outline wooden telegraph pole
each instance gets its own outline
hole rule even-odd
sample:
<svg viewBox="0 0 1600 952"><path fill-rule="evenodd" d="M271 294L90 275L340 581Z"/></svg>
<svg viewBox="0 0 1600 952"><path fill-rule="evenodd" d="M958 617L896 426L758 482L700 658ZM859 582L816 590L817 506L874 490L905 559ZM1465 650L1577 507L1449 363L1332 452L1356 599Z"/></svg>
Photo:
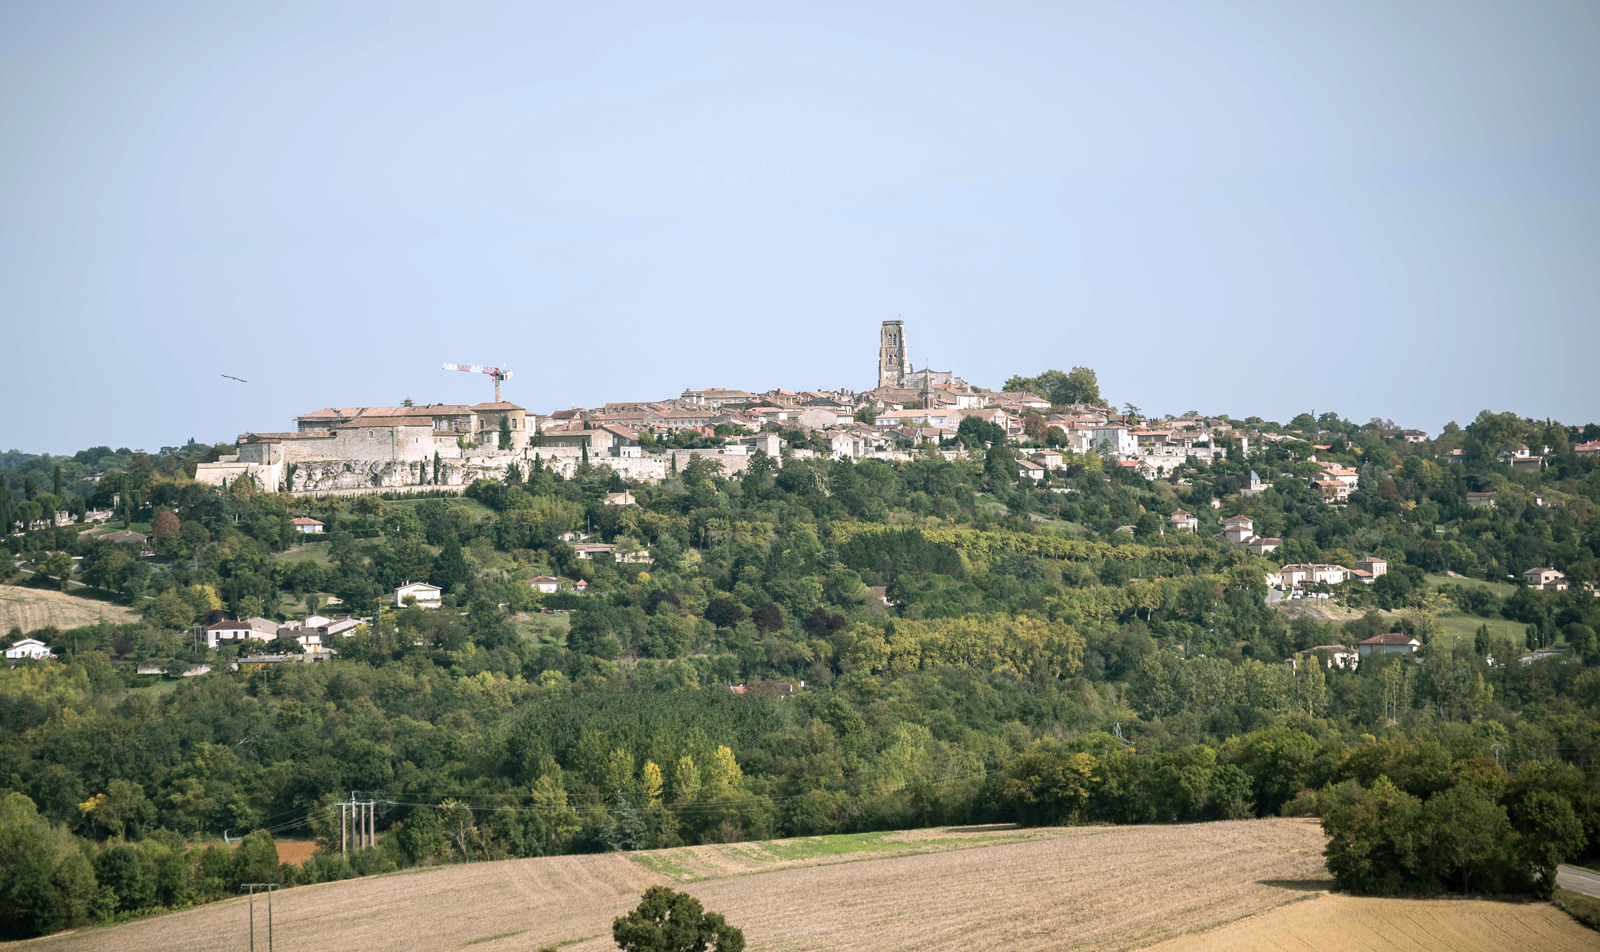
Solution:
<svg viewBox="0 0 1600 952"><path fill-rule="evenodd" d="M241 884L241 888L248 888L250 892L249 909L250 951L255 952L254 897L256 889L265 889L268 897L267 908L267 952L273 952L273 937L272 892L279 885L274 883L250 883Z"/></svg>

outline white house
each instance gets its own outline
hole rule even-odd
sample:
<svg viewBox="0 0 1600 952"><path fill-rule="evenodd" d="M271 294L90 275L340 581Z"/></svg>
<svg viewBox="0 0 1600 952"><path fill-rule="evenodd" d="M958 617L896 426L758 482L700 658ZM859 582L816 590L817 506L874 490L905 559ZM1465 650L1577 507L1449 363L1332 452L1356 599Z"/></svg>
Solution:
<svg viewBox="0 0 1600 952"><path fill-rule="evenodd" d="M1020 476L1037 481L1042 479L1046 474L1045 468L1039 464L1031 460L1025 459L1019 459L1017 462Z"/></svg>
<svg viewBox="0 0 1600 952"><path fill-rule="evenodd" d="M1311 648L1308 653L1316 653L1324 658L1326 666L1331 668L1336 667L1342 669L1355 670L1359 662L1359 656L1358 652L1342 644L1318 646Z"/></svg>
<svg viewBox="0 0 1600 952"><path fill-rule="evenodd" d="M264 642L270 642L276 638L278 627L277 623L261 617L255 617L242 621L225 620L205 627L207 646L215 650L222 641L242 641L248 639L253 639Z"/></svg>
<svg viewBox="0 0 1600 952"><path fill-rule="evenodd" d="M292 524L296 532L303 534L322 534L324 531L324 525L321 521L306 517L299 517L292 520Z"/></svg>
<svg viewBox="0 0 1600 952"><path fill-rule="evenodd" d="M1282 539L1274 537L1265 537L1253 536L1246 542L1245 547L1254 554L1263 556L1276 550L1282 543Z"/></svg>
<svg viewBox="0 0 1600 952"><path fill-rule="evenodd" d="M1324 583L1330 585L1342 584L1350 575L1349 571L1342 566L1329 564L1287 564L1278 571L1285 586L1294 587L1304 584Z"/></svg>
<svg viewBox="0 0 1600 952"><path fill-rule="evenodd" d="M1060 469L1064 463L1064 457L1060 452L1052 450L1042 450L1030 453L1030 458L1036 463L1048 470Z"/></svg>
<svg viewBox="0 0 1600 952"><path fill-rule="evenodd" d="M1366 572L1374 579L1387 573L1387 562L1383 558L1370 557L1356 561L1355 568Z"/></svg>
<svg viewBox="0 0 1600 952"><path fill-rule="evenodd" d="M545 594L554 593L559 590L559 579L548 576L538 576L527 580L528 584L535 590Z"/></svg>
<svg viewBox="0 0 1600 952"><path fill-rule="evenodd" d="M1131 455L1137 452L1137 440L1130 427L1118 425L1103 425L1084 428L1089 434L1094 449L1104 455Z"/></svg>
<svg viewBox="0 0 1600 952"><path fill-rule="evenodd" d="M54 658L55 656L42 641L32 638L25 638L16 642L5 650L5 657L10 660L29 659Z"/></svg>
<svg viewBox="0 0 1600 952"><path fill-rule="evenodd" d="M1224 523L1224 535L1232 543L1237 546L1242 546L1254 535L1253 522L1248 516L1241 514L1229 518Z"/></svg>
<svg viewBox="0 0 1600 952"><path fill-rule="evenodd" d="M1198 526L1198 519L1191 513L1181 509L1171 513L1170 519L1176 530L1180 532L1194 533Z"/></svg>
<svg viewBox="0 0 1600 952"><path fill-rule="evenodd" d="M406 607L407 600L412 600L417 606L427 609L438 609L441 605L441 591L439 587L420 582L409 582L395 589L395 607L400 608Z"/></svg>
<svg viewBox="0 0 1600 952"><path fill-rule="evenodd" d="M1548 591L1564 591L1568 589L1568 581L1566 576L1561 572L1552 568L1533 568L1522 573L1523 580L1530 588Z"/></svg>

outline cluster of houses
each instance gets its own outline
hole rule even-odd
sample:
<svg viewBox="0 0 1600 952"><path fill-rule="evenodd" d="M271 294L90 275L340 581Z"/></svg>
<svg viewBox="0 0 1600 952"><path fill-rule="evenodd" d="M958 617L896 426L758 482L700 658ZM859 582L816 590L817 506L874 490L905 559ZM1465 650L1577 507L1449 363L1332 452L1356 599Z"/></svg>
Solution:
<svg viewBox="0 0 1600 952"><path fill-rule="evenodd" d="M313 614L302 619L282 624L259 616L243 620L224 620L205 626L204 635L208 647L215 649L227 643L240 644L251 641L267 644L282 639L294 641L300 646L307 660L322 660L337 652L332 646L335 638L351 636L365 620L348 616L332 617Z"/></svg>

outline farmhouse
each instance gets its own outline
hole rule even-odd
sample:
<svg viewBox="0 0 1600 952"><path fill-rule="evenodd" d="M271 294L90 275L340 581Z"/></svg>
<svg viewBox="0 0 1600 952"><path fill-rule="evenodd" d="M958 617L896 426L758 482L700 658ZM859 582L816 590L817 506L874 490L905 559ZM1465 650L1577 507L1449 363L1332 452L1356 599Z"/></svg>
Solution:
<svg viewBox="0 0 1600 952"><path fill-rule="evenodd" d="M1420 642L1401 633L1387 633L1374 636L1360 642L1357 647L1360 655L1364 657L1373 654L1398 654L1404 656L1412 656L1421 646Z"/></svg>
<svg viewBox="0 0 1600 952"><path fill-rule="evenodd" d="M299 517L292 520L292 524L296 532L303 534L322 534L324 531L324 523L318 520L306 517Z"/></svg>
<svg viewBox="0 0 1600 952"><path fill-rule="evenodd" d="M535 590L545 594L550 594L558 591L560 584L559 579L554 577L541 575L527 580L528 584Z"/></svg>
<svg viewBox="0 0 1600 952"><path fill-rule="evenodd" d="M1383 558L1370 557L1356 561L1355 569L1366 572L1374 579L1387 573L1387 562Z"/></svg>
<svg viewBox="0 0 1600 952"><path fill-rule="evenodd" d="M1522 573L1523 580L1528 587L1535 589L1549 591L1565 591L1569 588L1567 577L1561 572L1552 568L1533 568Z"/></svg>

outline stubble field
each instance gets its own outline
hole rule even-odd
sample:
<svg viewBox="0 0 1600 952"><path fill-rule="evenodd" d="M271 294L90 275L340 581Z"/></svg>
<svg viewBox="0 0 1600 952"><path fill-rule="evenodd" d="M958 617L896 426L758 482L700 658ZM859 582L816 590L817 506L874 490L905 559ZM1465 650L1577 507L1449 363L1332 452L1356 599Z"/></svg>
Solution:
<svg viewBox="0 0 1600 952"><path fill-rule="evenodd" d="M1452 925L1452 912L1408 913L1407 944L1383 944L1383 934L1364 925L1360 940L1344 945L1271 944L1271 931L1310 922L1316 934L1336 934L1338 916L1308 919L1300 913L1343 898L1327 896L1321 832L1313 821L1275 819L1180 826L1052 829L964 828L679 848L638 854L560 857L439 868L285 891L275 899L275 947L281 951L337 949L347 952L472 948L475 952L529 952L554 943L571 952L611 951L610 920L635 905L645 887L661 884L688 891L744 929L752 952L859 949L869 952L971 949L1142 949L1167 940L1199 943L1228 929L1249 928L1233 944L1193 946L1193 952L1242 946L1265 936L1262 948L1356 950L1462 948L1462 937L1505 926L1524 911L1550 907L1458 902L1454 908L1490 907ZM125 952L132 949L229 950L247 947L247 907L235 900L151 919L35 940L28 947L51 952ZM1553 918L1524 935L1520 949L1591 949L1595 933ZM1443 940L1435 945L1408 941L1431 930ZM1362 924L1397 913L1362 910ZM1390 901L1399 910L1434 905Z"/></svg>
<svg viewBox="0 0 1600 952"><path fill-rule="evenodd" d="M125 607L50 590L7 585L0 585L0 636L9 631L15 625L25 632L52 625L64 630L96 623L102 618L114 624L123 624L139 620L139 615Z"/></svg>

